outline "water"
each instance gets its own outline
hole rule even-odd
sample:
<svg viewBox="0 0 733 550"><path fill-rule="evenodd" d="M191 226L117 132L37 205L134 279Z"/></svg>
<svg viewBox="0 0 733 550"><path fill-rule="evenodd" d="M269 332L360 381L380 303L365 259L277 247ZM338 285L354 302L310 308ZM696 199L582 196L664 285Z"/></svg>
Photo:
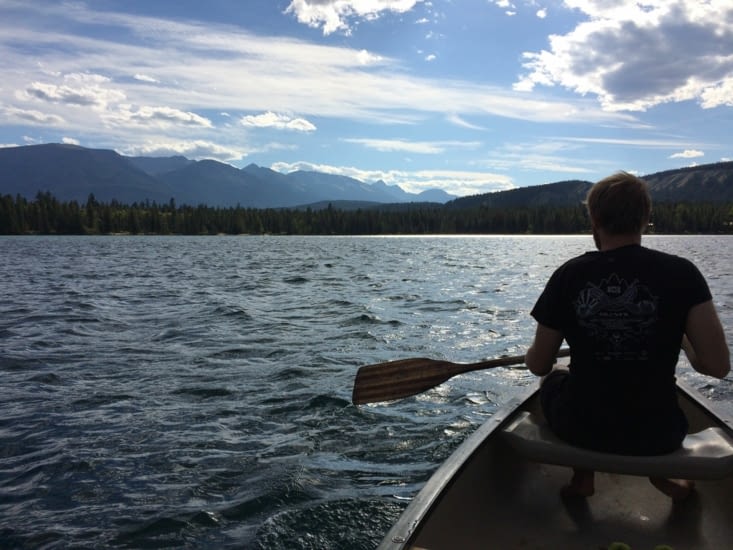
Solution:
<svg viewBox="0 0 733 550"><path fill-rule="evenodd" d="M424 356L463 362L524 353L534 329L527 313L555 265L591 247L590 237L383 237L0 237L0 372L3 394L0 404L0 548L255 548L372 549L427 478L458 444L520 388L536 381L525 370L499 369L468 373L420 396L389 404L352 407L349 399L357 367L398 358ZM690 256L708 278L731 343L733 336L733 237L648 237L645 245ZM733 391L728 381L709 381L683 366L681 375L721 405L729 408Z"/></svg>

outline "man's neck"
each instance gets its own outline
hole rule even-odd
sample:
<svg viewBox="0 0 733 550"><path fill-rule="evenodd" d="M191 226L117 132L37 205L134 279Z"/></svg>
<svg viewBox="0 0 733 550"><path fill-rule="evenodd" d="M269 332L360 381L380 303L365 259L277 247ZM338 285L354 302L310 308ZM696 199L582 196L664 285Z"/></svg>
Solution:
<svg viewBox="0 0 733 550"><path fill-rule="evenodd" d="M641 233L635 234L610 234L601 229L599 229L594 232L594 239L599 250L602 251L606 251L631 245L641 245Z"/></svg>

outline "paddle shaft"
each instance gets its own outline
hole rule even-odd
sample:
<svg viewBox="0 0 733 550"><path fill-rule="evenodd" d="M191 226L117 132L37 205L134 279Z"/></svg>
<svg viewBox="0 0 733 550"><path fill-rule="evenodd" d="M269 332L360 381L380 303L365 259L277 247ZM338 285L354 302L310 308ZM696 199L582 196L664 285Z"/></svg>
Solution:
<svg viewBox="0 0 733 550"><path fill-rule="evenodd" d="M418 394L436 386L459 374L482 369L523 364L525 359L523 355L497 358L473 363L455 363L448 361L425 358L411 358L364 366L357 371L351 401L356 405L361 404L394 400ZM565 348L558 351L557 357L569 357L569 349Z"/></svg>

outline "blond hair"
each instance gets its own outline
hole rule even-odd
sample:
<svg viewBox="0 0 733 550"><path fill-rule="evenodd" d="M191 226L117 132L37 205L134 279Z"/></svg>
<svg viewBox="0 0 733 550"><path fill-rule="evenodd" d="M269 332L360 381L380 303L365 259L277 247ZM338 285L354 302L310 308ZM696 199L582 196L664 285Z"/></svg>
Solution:
<svg viewBox="0 0 733 550"><path fill-rule="evenodd" d="M586 206L593 224L611 234L628 234L641 233L648 223L651 215L651 198L645 181L624 171L620 171L596 183L589 191L586 198Z"/></svg>

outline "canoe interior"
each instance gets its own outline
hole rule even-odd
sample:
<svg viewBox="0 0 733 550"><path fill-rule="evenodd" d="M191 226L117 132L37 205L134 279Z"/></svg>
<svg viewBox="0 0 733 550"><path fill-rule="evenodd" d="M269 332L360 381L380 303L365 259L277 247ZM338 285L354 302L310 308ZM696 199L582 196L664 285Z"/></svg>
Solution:
<svg viewBox="0 0 733 550"><path fill-rule="evenodd" d="M733 478L696 482L696 492L682 503L675 503L652 487L647 478L614 474L596 473L596 494L588 499L563 499L558 491L569 480L570 468L527 461L502 442L497 432L521 409L539 414L536 393L530 392L526 400L511 404L469 438L433 476L386 537L380 548L387 550L402 548L447 549L510 549L602 549L616 541L624 542L636 550L651 549L665 543L676 550L733 548ZM729 420L720 418L706 407L710 404L688 387L680 386L680 401L688 417L692 433L711 426L720 426L733 434Z"/></svg>

